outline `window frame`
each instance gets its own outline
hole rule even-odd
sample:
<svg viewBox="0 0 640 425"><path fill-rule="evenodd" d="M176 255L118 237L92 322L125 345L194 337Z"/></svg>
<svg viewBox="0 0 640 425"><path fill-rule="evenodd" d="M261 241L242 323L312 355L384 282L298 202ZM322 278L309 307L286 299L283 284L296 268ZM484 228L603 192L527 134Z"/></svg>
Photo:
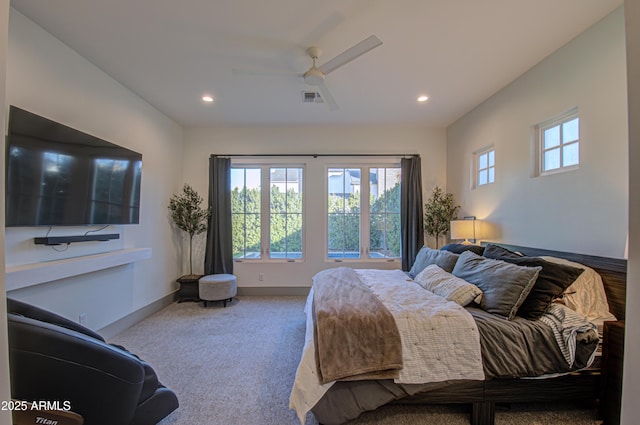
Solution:
<svg viewBox="0 0 640 425"><path fill-rule="evenodd" d="M576 107L570 110L555 116L538 124L534 128L534 141L535 147L534 170L534 176L544 176L576 170L579 168L581 160L580 152L582 135L581 134L581 127L579 109ZM563 125L578 118L578 137L574 140L564 143ZM577 164L563 165L564 147L576 144L578 149L577 158ZM559 126L559 144L545 150L545 131ZM559 167L551 169L545 170L545 153L555 149L559 149Z"/></svg>
<svg viewBox="0 0 640 425"><path fill-rule="evenodd" d="M496 150L493 144L491 144L473 152L471 168L471 188L474 189L487 186L496 182L496 171L497 157ZM487 170L487 182L481 184L479 176L481 171ZM480 159L483 155L487 155L487 167L481 168L479 164ZM493 151L493 165L489 165L489 159L488 155ZM493 169L493 180L489 182L489 170Z"/></svg>
<svg viewBox="0 0 640 425"><path fill-rule="evenodd" d="M370 172L371 168L382 169L396 168L401 170L401 164L397 162L383 161L385 162L359 162L356 160L342 163L336 162L324 165L324 262L329 263L354 262L374 262L378 263L383 262L400 262L402 253L397 257L390 257L374 258L370 257L370 233L371 215L369 201L370 203ZM360 181L360 227L359 248L360 256L356 258L350 258L346 257L338 258L329 258L329 182L328 175L330 169L359 169L361 174ZM401 176L399 181L402 182Z"/></svg>
<svg viewBox="0 0 640 425"><path fill-rule="evenodd" d="M234 258L233 261L237 263L299 263L305 261L306 249L306 209L307 175L306 164L298 162L292 163L284 161L280 161L271 163L259 162L244 161L231 164L231 168L234 169L260 169L261 180L260 191L261 195L260 216L260 223L261 227L260 238L260 258ZM301 170L302 212L302 229L301 254L300 258L270 258L271 244L271 186L270 171L275 168L283 169L289 169L296 168Z"/></svg>

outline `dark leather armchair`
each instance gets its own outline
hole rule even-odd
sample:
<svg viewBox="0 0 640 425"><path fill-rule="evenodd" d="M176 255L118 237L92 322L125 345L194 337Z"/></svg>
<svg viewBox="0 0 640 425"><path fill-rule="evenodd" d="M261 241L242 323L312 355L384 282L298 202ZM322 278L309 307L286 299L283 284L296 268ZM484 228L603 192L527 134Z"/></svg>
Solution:
<svg viewBox="0 0 640 425"><path fill-rule="evenodd" d="M154 425L178 407L177 397L172 391L162 385L151 366L123 348L109 344L98 334L61 316L13 299L7 299L10 373L12 398L20 400L70 401L71 410L83 416L85 425Z"/></svg>

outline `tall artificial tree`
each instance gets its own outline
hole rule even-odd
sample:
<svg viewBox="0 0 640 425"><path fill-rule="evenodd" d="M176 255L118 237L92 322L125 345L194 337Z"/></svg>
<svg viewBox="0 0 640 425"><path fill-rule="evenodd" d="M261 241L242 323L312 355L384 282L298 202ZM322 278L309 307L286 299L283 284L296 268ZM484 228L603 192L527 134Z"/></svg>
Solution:
<svg viewBox="0 0 640 425"><path fill-rule="evenodd" d="M439 239L440 235L444 234L450 230L450 221L457 217L457 212L460 207L459 205L454 205L453 195L449 193L444 193L437 185L433 190L432 195L425 205L424 220L424 228L426 233L435 237L437 250L439 246Z"/></svg>
<svg viewBox="0 0 640 425"><path fill-rule="evenodd" d="M192 261L193 241L194 236L203 233L207 228L207 223L211 213L211 208L201 208L203 200L193 188L186 183L183 187L182 193L173 195L170 200L168 208L170 212L170 216L173 222L179 229L188 233L189 237L189 274L193 275Z"/></svg>

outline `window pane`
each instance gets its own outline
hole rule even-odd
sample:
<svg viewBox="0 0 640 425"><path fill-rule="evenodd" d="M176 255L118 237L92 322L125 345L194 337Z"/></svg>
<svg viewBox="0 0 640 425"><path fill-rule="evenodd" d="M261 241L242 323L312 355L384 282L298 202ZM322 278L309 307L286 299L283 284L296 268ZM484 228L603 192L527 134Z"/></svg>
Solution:
<svg viewBox="0 0 640 425"><path fill-rule="evenodd" d="M329 242L329 258L341 257L344 250L344 231L345 227L344 222L344 216L339 214L329 214L328 220Z"/></svg>
<svg viewBox="0 0 640 425"><path fill-rule="evenodd" d="M270 258L279 259L287 258L292 259L302 258L302 214L271 214L270 219L270 233L271 237L270 246Z"/></svg>
<svg viewBox="0 0 640 425"><path fill-rule="evenodd" d="M560 126L554 126L544 131L544 150L560 145Z"/></svg>
<svg viewBox="0 0 640 425"><path fill-rule="evenodd" d="M244 213L244 191L245 169L233 168L230 170L231 176L232 204L232 213Z"/></svg>
<svg viewBox="0 0 640 425"><path fill-rule="evenodd" d="M544 165L543 170L546 171L556 169L560 167L560 148L555 148L544 153Z"/></svg>
<svg viewBox="0 0 640 425"><path fill-rule="evenodd" d="M261 236L261 217L260 213L261 197L261 181L260 169L231 168L232 231L233 258L260 258L261 246L260 240Z"/></svg>
<svg viewBox="0 0 640 425"><path fill-rule="evenodd" d="M579 139L579 118L574 118L573 120L563 123L562 127L563 135L563 143L568 143Z"/></svg>
<svg viewBox="0 0 640 425"><path fill-rule="evenodd" d="M370 209L369 258L394 258L399 257L399 245L395 246L400 238L399 218L397 221L395 216L399 217L400 207L400 178L401 172L400 168L369 168L370 192Z"/></svg>
<svg viewBox="0 0 640 425"><path fill-rule="evenodd" d="M579 143L575 142L567 145L563 145L563 166L570 166L579 164Z"/></svg>
<svg viewBox="0 0 640 425"><path fill-rule="evenodd" d="M360 190L361 168L330 168L327 175L328 181L328 254L329 258L359 258L360 254Z"/></svg>
<svg viewBox="0 0 640 425"><path fill-rule="evenodd" d="M496 168L492 167L488 169L488 183L493 183L495 180L495 169Z"/></svg>
<svg viewBox="0 0 640 425"><path fill-rule="evenodd" d="M260 214L246 214L246 226L245 231L246 237L245 254L245 258L260 258L261 246L261 240L260 236L261 232L261 218Z"/></svg>
<svg viewBox="0 0 640 425"><path fill-rule="evenodd" d="M492 150L488 152L488 163L489 167L493 167L495 164L495 152L496 151Z"/></svg>
<svg viewBox="0 0 640 425"><path fill-rule="evenodd" d="M261 171L258 167L258 169L246 169L246 180L247 198L247 202L246 206L248 212L256 213L260 213L261 209L261 201L260 203L261 195Z"/></svg>
<svg viewBox="0 0 640 425"><path fill-rule="evenodd" d="M399 192L400 184L400 168L369 168L370 197L369 201L372 213L385 212L400 212L400 206Z"/></svg>
<svg viewBox="0 0 640 425"><path fill-rule="evenodd" d="M344 250L345 243L344 245L345 223L344 216L340 214L328 214L328 241L329 257L332 257L331 253L337 252L342 253Z"/></svg>
<svg viewBox="0 0 640 425"><path fill-rule="evenodd" d="M488 157L486 153L479 155L478 160L478 169L486 169L488 165Z"/></svg>
<svg viewBox="0 0 640 425"><path fill-rule="evenodd" d="M392 213L394 214L375 214L371 216L370 235L370 250L369 258L400 258L400 214Z"/></svg>
<svg viewBox="0 0 640 425"><path fill-rule="evenodd" d="M260 214L232 214L233 248L233 258L260 258L261 245L260 244Z"/></svg>
<svg viewBox="0 0 640 425"><path fill-rule="evenodd" d="M270 258L302 258L302 168L270 168Z"/></svg>
<svg viewBox="0 0 640 425"><path fill-rule="evenodd" d="M360 214L348 214L345 218L345 253L348 258L360 258Z"/></svg>
<svg viewBox="0 0 640 425"><path fill-rule="evenodd" d="M488 174L487 170L486 169L484 170L479 171L478 176L478 185L483 185L487 184Z"/></svg>
<svg viewBox="0 0 640 425"><path fill-rule="evenodd" d="M398 214L389 214L387 217L387 234L386 257L401 258L401 233L400 229L401 225L401 220L399 212Z"/></svg>
<svg viewBox="0 0 640 425"><path fill-rule="evenodd" d="M360 191L360 184L361 170L358 168L332 168L328 170L329 194L334 194L343 197L350 194L359 193Z"/></svg>

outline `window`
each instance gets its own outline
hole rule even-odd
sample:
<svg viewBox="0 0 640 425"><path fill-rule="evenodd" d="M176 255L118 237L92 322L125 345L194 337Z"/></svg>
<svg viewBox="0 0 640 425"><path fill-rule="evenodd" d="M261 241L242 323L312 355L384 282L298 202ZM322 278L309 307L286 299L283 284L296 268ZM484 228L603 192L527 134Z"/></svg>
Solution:
<svg viewBox="0 0 640 425"><path fill-rule="evenodd" d="M328 175L328 258L360 258L360 197L361 168L329 168Z"/></svg>
<svg viewBox="0 0 640 425"><path fill-rule="evenodd" d="M363 256L370 259L400 258L400 167L330 167L327 172L327 258L332 259L361 259Z"/></svg>
<svg viewBox="0 0 640 425"><path fill-rule="evenodd" d="M400 168L369 168L370 197L369 198L370 206L369 254L370 258L399 258L401 253L400 213Z"/></svg>
<svg viewBox="0 0 640 425"><path fill-rule="evenodd" d="M261 188L261 168L231 168L232 210L232 235L233 255L234 259L261 258L261 205L262 201Z"/></svg>
<svg viewBox="0 0 640 425"><path fill-rule="evenodd" d="M270 258L302 258L302 168L270 168L270 184L271 188L270 195L270 248L269 252Z"/></svg>
<svg viewBox="0 0 640 425"><path fill-rule="evenodd" d="M576 108L560 116L540 124L536 127L538 150L539 154L538 163L538 175L541 175L574 169L579 165L579 152L580 130L578 112Z"/></svg>
<svg viewBox="0 0 640 425"><path fill-rule="evenodd" d="M251 167L234 166L231 170L233 253L235 260L254 259L293 260L303 258L303 169L298 167L255 166ZM263 185L261 181L268 181L269 185Z"/></svg>
<svg viewBox="0 0 640 425"><path fill-rule="evenodd" d="M496 182L495 181L495 151L492 147L477 154L476 155L476 161L477 177L476 175L477 186L480 186Z"/></svg>

